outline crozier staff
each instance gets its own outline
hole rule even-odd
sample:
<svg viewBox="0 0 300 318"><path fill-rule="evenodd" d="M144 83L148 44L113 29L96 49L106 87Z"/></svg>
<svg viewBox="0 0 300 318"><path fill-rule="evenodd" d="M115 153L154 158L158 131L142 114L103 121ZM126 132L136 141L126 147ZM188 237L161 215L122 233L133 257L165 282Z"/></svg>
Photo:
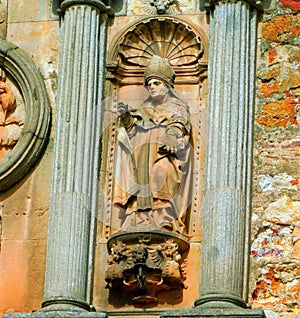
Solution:
<svg viewBox="0 0 300 318"><path fill-rule="evenodd" d="M143 225L148 228L161 228L181 233L185 233L186 214L188 206L191 181L190 138L190 127L188 105L176 93L173 88L174 84L175 73L171 66L166 59L154 56L150 61L145 71L144 78L144 84L150 95L138 109L130 109L123 103L118 103L118 113L121 125L118 131L118 137L115 167L115 176L113 200L114 204L121 208L122 229L128 229Z"/></svg>

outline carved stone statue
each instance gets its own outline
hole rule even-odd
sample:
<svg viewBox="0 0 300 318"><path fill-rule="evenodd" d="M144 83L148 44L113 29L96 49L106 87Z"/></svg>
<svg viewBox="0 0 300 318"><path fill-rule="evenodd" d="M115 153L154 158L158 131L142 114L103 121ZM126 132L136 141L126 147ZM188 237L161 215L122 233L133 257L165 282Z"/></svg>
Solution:
<svg viewBox="0 0 300 318"><path fill-rule="evenodd" d="M167 60L154 55L145 70L144 79L144 84L150 95L138 109L132 109L123 103L118 103L118 114L121 124L118 133L113 201L116 206L120 207L123 231L143 226L149 229L157 228L164 229L181 233L185 233L185 222L188 205L191 182L191 156L190 138L191 128L189 120L189 109L187 103L179 97L173 89L174 85L175 73Z"/></svg>
<svg viewBox="0 0 300 318"><path fill-rule="evenodd" d="M5 152L12 149L15 145L20 137L22 129L21 130L22 122L18 117L14 116L14 112L16 108L16 102L15 97L10 86L6 80L6 75L4 71L0 68L0 160L5 156Z"/></svg>

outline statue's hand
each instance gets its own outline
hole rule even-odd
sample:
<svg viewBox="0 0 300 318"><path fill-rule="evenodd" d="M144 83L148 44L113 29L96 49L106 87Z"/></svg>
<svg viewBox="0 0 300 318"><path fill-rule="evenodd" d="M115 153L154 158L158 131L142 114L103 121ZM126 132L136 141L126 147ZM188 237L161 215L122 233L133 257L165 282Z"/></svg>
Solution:
<svg viewBox="0 0 300 318"><path fill-rule="evenodd" d="M129 131L133 128L134 124L134 120L131 114L128 109L128 105L123 103L124 102L119 102L118 104L117 113L118 117L119 117L121 122L127 131Z"/></svg>
<svg viewBox="0 0 300 318"><path fill-rule="evenodd" d="M160 147L160 151L167 152L173 154L175 154L180 151L184 150L184 143L182 139L183 136L182 135L181 131L175 127L171 127L167 129L165 139L163 142L164 146Z"/></svg>
<svg viewBox="0 0 300 318"><path fill-rule="evenodd" d="M128 112L128 105L122 102L119 102L117 108L117 113L118 117L120 117Z"/></svg>

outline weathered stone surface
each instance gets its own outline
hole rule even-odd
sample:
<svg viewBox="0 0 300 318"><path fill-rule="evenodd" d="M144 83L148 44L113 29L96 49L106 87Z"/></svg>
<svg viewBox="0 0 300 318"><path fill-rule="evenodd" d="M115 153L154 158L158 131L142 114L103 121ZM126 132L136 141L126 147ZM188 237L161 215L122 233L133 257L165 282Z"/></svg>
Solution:
<svg viewBox="0 0 300 318"><path fill-rule="evenodd" d="M156 8L152 5L150 4L151 0L129 0L127 5L128 15L135 15L133 16L144 15L155 14L157 13ZM193 0L181 0L176 3L170 6L169 10L167 10L167 13L178 14L180 13L185 14L192 14L196 13L197 3L197 1Z"/></svg>
<svg viewBox="0 0 300 318"><path fill-rule="evenodd" d="M263 306L274 306L278 310L282 312L286 311L288 307L291 307L299 303L299 296L300 282L299 278L300 266L294 263L289 264L284 264L280 265L276 264L269 264L261 268L259 277L256 288L253 293L253 299L255 303L265 304ZM280 309L280 304L284 304L284 307Z"/></svg>
<svg viewBox="0 0 300 318"><path fill-rule="evenodd" d="M248 318L264 318L265 316L263 311L258 309L249 309L231 308L233 309L225 308L221 309L211 308L202 309L198 308L186 310L180 310L167 312L160 315L161 318L168 318L175 317L188 318L192 317L197 318L205 317L210 318L208 317L215 318L226 318L224 317L233 318L243 317Z"/></svg>
<svg viewBox="0 0 300 318"><path fill-rule="evenodd" d="M272 191L273 192L281 191L286 189L287 190L297 191L297 186L299 182L298 180L291 176L286 173L280 173L277 175L273 176L266 174L260 175L259 174L257 178L258 180L258 185L260 188L262 192Z"/></svg>
<svg viewBox="0 0 300 318"><path fill-rule="evenodd" d="M38 311L40 312L25 314L27 313L19 313L9 314L5 315L5 318L105 318L107 317L106 313L102 312L87 312L71 311L73 310L67 311L59 311L59 308L55 311L50 312L44 311Z"/></svg>
<svg viewBox="0 0 300 318"><path fill-rule="evenodd" d="M300 47L291 45L289 44L283 44L285 45L276 46L272 47L264 53L264 60L266 60L267 61L269 65L271 65L279 63L291 63L296 62L300 60Z"/></svg>
<svg viewBox="0 0 300 318"><path fill-rule="evenodd" d="M97 209L99 150L101 127L101 118L104 81L105 49L107 26L107 15L102 15L103 3L99 1L75 2L63 1L60 7L63 11L60 59L60 71L56 123L52 182L46 268L44 297L43 306L54 312L52 316L56 314L53 305L62 304L60 311L68 311L69 307L82 308L88 311L90 306L92 284L91 280L93 263L94 221Z"/></svg>
<svg viewBox="0 0 300 318"><path fill-rule="evenodd" d="M43 21L45 22L23 23L15 23L9 24L7 37L9 41L13 42L28 53L40 68L48 88L51 104L54 109L55 107L55 99L57 87L57 75L59 52L59 25L58 21Z"/></svg>
<svg viewBox="0 0 300 318"><path fill-rule="evenodd" d="M290 255L293 250L293 246L291 234L291 229L285 227L275 226L271 226L271 227L260 233L254 241L251 248L251 254L254 259L259 260L263 258L265 260L282 259L286 259Z"/></svg>
<svg viewBox="0 0 300 318"><path fill-rule="evenodd" d="M264 311L266 318L279 318L279 315L270 310L264 310Z"/></svg>
<svg viewBox="0 0 300 318"><path fill-rule="evenodd" d="M277 93L278 94L285 92L290 92L288 91L299 86L300 82L300 71L297 67L297 65L275 64L266 69L259 72L258 77L262 80L262 84L259 86L258 91L262 93L265 97L269 97L273 94ZM288 104L292 100L287 99Z"/></svg>
<svg viewBox="0 0 300 318"><path fill-rule="evenodd" d="M200 297L195 301L195 305L200 307L214 301L214 294L224 298L223 302L235 302L240 306L246 306L243 300L244 294L244 281L243 276L247 267L244 255L245 242L248 238L246 228L249 221L249 204L247 200L251 186L248 182L252 143L252 93L254 82L254 48L252 41L255 37L256 21L256 15L251 15L250 6L245 2L218 2L211 17L210 42L210 53L209 68L211 72L209 79L208 118L207 129L204 195L204 202L202 208L202 247L200 268L201 272L199 293ZM234 92L238 94L237 99ZM234 27L239 24L239 28Z"/></svg>
<svg viewBox="0 0 300 318"><path fill-rule="evenodd" d="M285 100L280 100L276 102L272 102L267 104L263 106L261 111L260 116L257 120L257 123L267 128L276 127L285 127L288 125L297 125L298 123L296 115L297 115L295 107L295 98L290 98ZM272 90L267 89L268 95ZM299 74L299 80L300 78L300 72ZM276 87L276 93L278 90Z"/></svg>
<svg viewBox="0 0 300 318"><path fill-rule="evenodd" d="M0 314L5 313L14 312L16 309L27 312L33 310L37 310L40 306L42 299L45 264L45 258L46 244L45 240L32 240L25 237L21 240L9 239L8 240L4 239L2 242L0 258L1 266L0 300L1 304Z"/></svg>
<svg viewBox="0 0 300 318"><path fill-rule="evenodd" d="M265 217L266 221L272 222L277 224L290 225L294 222L298 222L300 219L300 202L296 202L291 200L288 196L284 196L272 203L270 203L265 211Z"/></svg>
<svg viewBox="0 0 300 318"><path fill-rule="evenodd" d="M287 14L279 15L281 14L275 16L271 19L263 23L263 31L262 35L265 40L272 41L276 43L291 43L299 45L300 43L300 37L299 39L300 31L299 25L300 23L300 14L298 13L296 14Z"/></svg>
<svg viewBox="0 0 300 318"><path fill-rule="evenodd" d="M281 3L283 7L286 7L291 9L295 11L299 11L300 10L300 6L299 1L295 0L280 0L280 4Z"/></svg>
<svg viewBox="0 0 300 318"><path fill-rule="evenodd" d="M8 0L8 6L9 16L8 23L31 22L46 21L50 19L50 2L47 0Z"/></svg>
<svg viewBox="0 0 300 318"><path fill-rule="evenodd" d="M0 3L0 36L5 39L7 34L8 10L7 12L8 6L8 0L2 0Z"/></svg>

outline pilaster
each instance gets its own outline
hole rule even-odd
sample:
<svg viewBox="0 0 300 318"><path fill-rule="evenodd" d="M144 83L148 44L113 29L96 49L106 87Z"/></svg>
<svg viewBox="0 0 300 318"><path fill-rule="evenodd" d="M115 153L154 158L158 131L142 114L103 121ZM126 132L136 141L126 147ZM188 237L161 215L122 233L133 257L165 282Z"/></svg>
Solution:
<svg viewBox="0 0 300 318"><path fill-rule="evenodd" d="M264 317L263 310L252 310L247 307L247 300L249 241L248 242L250 215L252 140L256 39L257 10L253 5L260 4L237 0L239 1L218 1L211 3L210 22L210 47L208 77L209 83L207 122L204 200L202 211L202 244L200 272L199 298L195 302L195 308L179 313L164 313L160 317Z"/></svg>
<svg viewBox="0 0 300 318"><path fill-rule="evenodd" d="M106 30L107 8L101 1L95 0L82 1L74 0L66 0L61 3L62 16L61 23L61 40L57 111L55 127L55 140L53 164L53 172L49 226L45 286L43 306L50 309L57 305L66 306L66 310L74 307L90 311L89 286L90 265L92 256L92 242L94 222L97 207L99 147L101 128L101 107L103 79L103 66L105 59Z"/></svg>
<svg viewBox="0 0 300 318"><path fill-rule="evenodd" d="M255 52L255 43L253 39L256 33L256 9L252 10L246 1L222 2L215 3L215 9L211 14L210 39L209 84L207 143L207 150L205 170L205 177L204 202L202 214L203 227L202 232L203 241L201 257L200 299L195 302L196 306L211 302L223 302L242 307L246 306L243 296L245 265L244 258L246 250L245 241L249 210L248 201L251 177L250 172L252 144L254 60Z"/></svg>

